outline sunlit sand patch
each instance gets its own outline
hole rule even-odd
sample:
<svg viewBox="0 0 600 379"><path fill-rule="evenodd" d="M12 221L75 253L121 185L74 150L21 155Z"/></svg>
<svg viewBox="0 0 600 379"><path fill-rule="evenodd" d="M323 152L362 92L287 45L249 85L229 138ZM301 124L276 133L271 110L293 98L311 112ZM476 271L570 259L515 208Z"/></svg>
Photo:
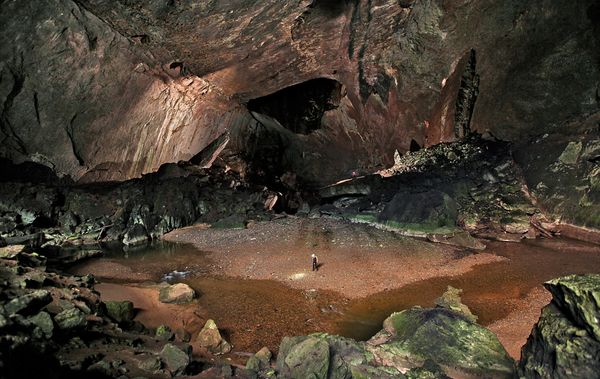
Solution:
<svg viewBox="0 0 600 379"><path fill-rule="evenodd" d="M301 280L305 278L306 274L306 273L301 272L303 273L298 273L290 275L289 278L291 280Z"/></svg>

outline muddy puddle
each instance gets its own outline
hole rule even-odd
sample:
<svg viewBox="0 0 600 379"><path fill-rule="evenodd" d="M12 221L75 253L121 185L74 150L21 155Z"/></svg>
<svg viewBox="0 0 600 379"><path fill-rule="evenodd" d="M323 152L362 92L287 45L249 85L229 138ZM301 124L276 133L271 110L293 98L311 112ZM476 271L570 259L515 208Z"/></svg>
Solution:
<svg viewBox="0 0 600 379"><path fill-rule="evenodd" d="M556 277L568 274L600 273L600 247L572 240L554 239L512 243L488 242L487 252L506 258L504 261L476 266L471 271L457 276L428 279L359 299L349 300L331 291L309 291L291 288L278 281L220 277L208 274L216 269L208 254L188 245L163 242L143 249L127 251L110 251L103 257L73 268L74 273L92 272L104 283L137 283L166 281L187 283L200 293L194 312L198 317L215 319L239 351L255 351L264 345L274 350L283 336L305 334L318 331L324 331L365 341L380 329L382 321L390 314L416 305L431 306L449 285L463 290L463 301L479 318L479 323L486 326L520 312L532 314L529 318L517 318L518 325L508 325L508 330L519 328L511 343L502 338L502 329L494 330L505 344L516 344L507 348L514 355L518 355L518 349L525 341L542 305L547 302L547 295L540 289L543 282ZM527 297L536 290L543 295L543 301L530 302ZM161 320L153 319L149 309L140 321L159 324ZM421 269L415 266L411 270Z"/></svg>

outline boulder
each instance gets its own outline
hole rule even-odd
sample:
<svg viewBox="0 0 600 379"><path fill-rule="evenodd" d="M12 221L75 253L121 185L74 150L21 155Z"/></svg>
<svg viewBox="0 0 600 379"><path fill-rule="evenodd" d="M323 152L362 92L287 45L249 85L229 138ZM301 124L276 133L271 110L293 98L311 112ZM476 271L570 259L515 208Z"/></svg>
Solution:
<svg viewBox="0 0 600 379"><path fill-rule="evenodd" d="M134 317L134 307L132 301L107 301L105 303L107 314L109 317L118 323L124 323L131 322Z"/></svg>
<svg viewBox="0 0 600 379"><path fill-rule="evenodd" d="M211 319L206 321L206 322L203 328L200 332L197 340L200 346L205 348L209 351L214 354L223 354L227 353L231 351L232 347L221 335L215 322Z"/></svg>
<svg viewBox="0 0 600 379"><path fill-rule="evenodd" d="M285 357L282 364L278 367L280 373L283 377L296 378L303 378L326 379L328 376L330 356L330 348L328 342L322 339L315 337L308 337L308 338L290 348Z"/></svg>
<svg viewBox="0 0 600 379"><path fill-rule="evenodd" d="M373 355L365 349L365 344L347 338L320 333L307 336L285 337L280 344L276 366L279 377L290 378L326 378L337 379L360 378L376 378L380 379L403 378L402 372L394 367L388 367L373 361Z"/></svg>
<svg viewBox="0 0 600 379"><path fill-rule="evenodd" d="M257 372L270 368L270 362L272 357L272 353L270 351L267 347L264 347L254 355L249 358L246 364L246 369Z"/></svg>
<svg viewBox="0 0 600 379"><path fill-rule="evenodd" d="M572 275L552 280L545 283L544 286L552 293L554 301L567 317L574 321L580 327L585 329L600 342L600 274L589 274L587 275Z"/></svg>
<svg viewBox="0 0 600 379"><path fill-rule="evenodd" d="M522 349L519 367L519 374L524 377L549 378L597 378L600 371L600 341L598 337L598 305L600 301L600 275L572 275L552 280L544 284L553 296L552 302L543 309L539 320L533 329L526 344Z"/></svg>
<svg viewBox="0 0 600 379"><path fill-rule="evenodd" d="M52 299L50 292L45 290L37 290L30 293L13 299L5 305L5 311L7 315L19 313L24 315L37 313L40 309L50 303Z"/></svg>
<svg viewBox="0 0 600 379"><path fill-rule="evenodd" d="M181 304L188 303L192 301L196 295L196 293L189 285L182 283L177 283L177 284L164 287L160 289L159 300L164 303L168 303Z"/></svg>
<svg viewBox="0 0 600 379"><path fill-rule="evenodd" d="M386 362L390 365L397 367L420 367L427 361L433 362L446 371L457 371L467 376L491 376L501 378L512 378L514 374L514 363L496 336L490 331L469 320L465 315L444 308L424 309L420 307L414 307L408 310L393 314L384 321L384 329L367 342L367 350L372 353L377 361Z"/></svg>
<svg viewBox="0 0 600 379"><path fill-rule="evenodd" d="M403 225L423 225L424 228L429 228L433 229L447 227L455 227L458 216L458 206L454 199L445 193L435 190L415 193L410 191L399 191L385 207L378 217L379 222L389 223Z"/></svg>
<svg viewBox="0 0 600 379"><path fill-rule="evenodd" d="M51 316L46 312L43 311L33 316L28 319L31 324L35 325L37 330L39 330L38 334L40 337L44 337L48 339L52 337L54 329L54 325ZM34 329L34 334L36 333Z"/></svg>
<svg viewBox="0 0 600 379"><path fill-rule="evenodd" d="M190 356L190 351L187 352L172 344L166 344L160 353L160 356L162 360L173 375L183 374L191 361Z"/></svg>
<svg viewBox="0 0 600 379"><path fill-rule="evenodd" d="M69 330L79 328L85 326L87 322L85 314L77 308L70 308L72 309L67 309L54 316L54 320L60 329L65 330Z"/></svg>
<svg viewBox="0 0 600 379"><path fill-rule="evenodd" d="M162 362L159 357L152 356L140 362L139 366L138 367L143 370L145 371L154 372L160 370L162 367Z"/></svg>
<svg viewBox="0 0 600 379"><path fill-rule="evenodd" d="M0 258L7 259L13 259L20 253L25 250L25 246L23 245L12 245L8 246L0 247Z"/></svg>

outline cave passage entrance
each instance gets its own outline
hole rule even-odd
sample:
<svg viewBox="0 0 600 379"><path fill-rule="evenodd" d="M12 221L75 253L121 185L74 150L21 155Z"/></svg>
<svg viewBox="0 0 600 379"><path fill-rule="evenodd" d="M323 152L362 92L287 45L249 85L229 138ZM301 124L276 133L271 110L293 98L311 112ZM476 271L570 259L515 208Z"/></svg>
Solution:
<svg viewBox="0 0 600 379"><path fill-rule="evenodd" d="M342 96L342 84L334 80L325 78L317 78L288 87L266 96L250 100L247 105L250 111L267 115L275 119L288 130L298 134L308 134L321 128L321 120L325 112L338 107Z"/></svg>

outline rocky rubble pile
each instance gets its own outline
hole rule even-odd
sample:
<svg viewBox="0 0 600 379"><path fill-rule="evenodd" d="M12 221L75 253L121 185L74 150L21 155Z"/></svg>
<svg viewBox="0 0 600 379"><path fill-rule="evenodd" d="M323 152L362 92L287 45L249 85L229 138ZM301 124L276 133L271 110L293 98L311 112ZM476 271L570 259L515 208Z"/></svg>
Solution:
<svg viewBox="0 0 600 379"><path fill-rule="evenodd" d="M265 199L272 194L263 187L253 187L243 183L237 175L216 170L203 170L191 165L174 165L165 165L157 172L132 181L82 186L74 186L51 183L9 182L0 183L0 236L9 244L26 244L31 246L48 248L57 252L54 248L101 242L119 241L126 245L146 243L176 228L187 226L197 221L201 222L216 223L223 219L236 218L242 225L248 218L263 219L269 217L263 212Z"/></svg>
<svg viewBox="0 0 600 379"><path fill-rule="evenodd" d="M156 332L133 320L135 311L130 301L103 302L94 288L94 278L90 276L70 276L46 269L46 259L41 255L28 252L22 247L11 246L0 249L0 378L78 378L82 377L99 378L115 377L124 378L168 378L179 375L196 374L204 370L216 370L211 366L193 359L191 346L184 341L189 341L189 335L179 338L180 333L167 333L160 328Z"/></svg>
<svg viewBox="0 0 600 379"><path fill-rule="evenodd" d="M505 143L485 140L477 136L452 143L441 144L397 157L394 166L377 174L351 180L321 189L320 194L332 204L322 210L327 213L344 217L357 222L366 222L375 226L398 231L407 235L426 237L435 242L442 242L482 249L481 244L471 238L464 230L473 235L507 241L517 241L523 238L534 238L540 232L529 224L531 217L539 213L528 196L525 184L516 165L511 156L510 146Z"/></svg>

